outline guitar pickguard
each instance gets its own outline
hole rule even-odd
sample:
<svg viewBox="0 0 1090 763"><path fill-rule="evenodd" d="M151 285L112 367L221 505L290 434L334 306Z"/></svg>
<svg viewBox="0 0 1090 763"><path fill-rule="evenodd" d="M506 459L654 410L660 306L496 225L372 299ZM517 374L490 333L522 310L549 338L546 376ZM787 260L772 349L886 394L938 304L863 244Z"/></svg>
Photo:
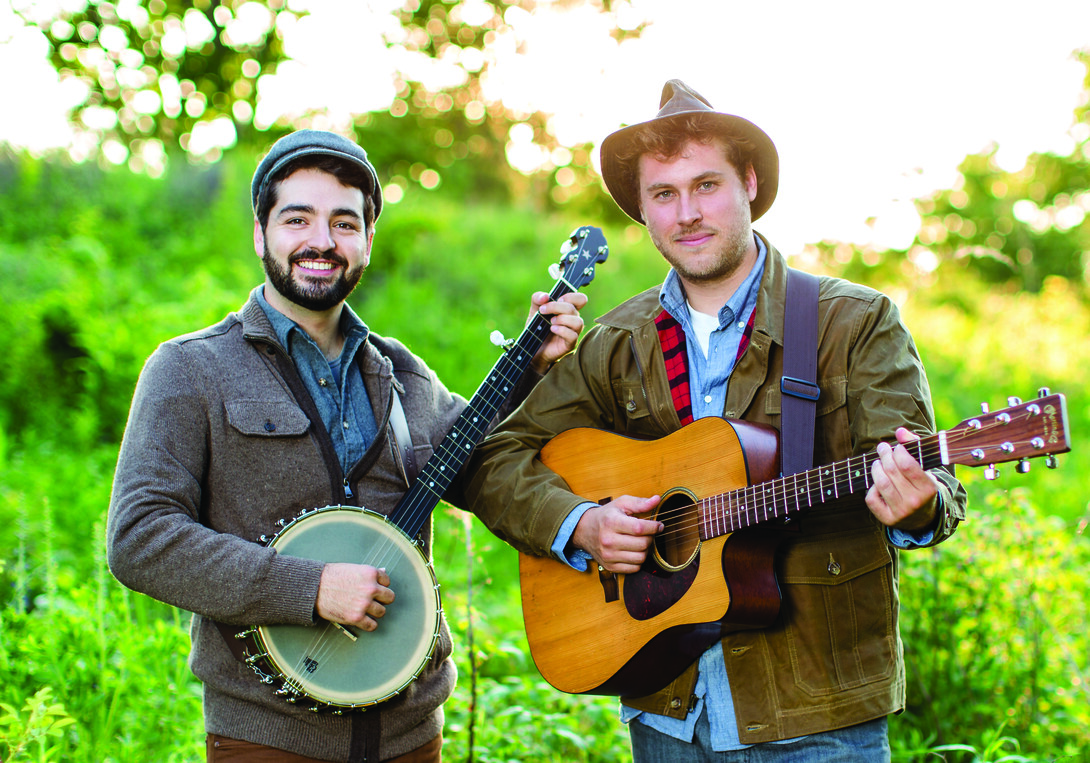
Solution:
<svg viewBox="0 0 1090 763"><path fill-rule="evenodd" d="M639 572L627 575L624 579L624 604L630 616L636 620L648 620L664 612L681 600L689 590L696 579L699 569L699 556L683 570L672 572L663 569L649 557Z"/></svg>

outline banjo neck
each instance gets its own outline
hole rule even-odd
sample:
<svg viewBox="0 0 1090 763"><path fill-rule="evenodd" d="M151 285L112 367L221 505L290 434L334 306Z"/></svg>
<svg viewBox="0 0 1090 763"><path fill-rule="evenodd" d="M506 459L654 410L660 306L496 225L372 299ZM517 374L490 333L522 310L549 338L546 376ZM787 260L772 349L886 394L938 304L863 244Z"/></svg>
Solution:
<svg viewBox="0 0 1090 763"><path fill-rule="evenodd" d="M433 510L483 437L497 412L522 377L550 332L551 320L539 313L534 315L517 339L503 343L504 351L442 442L425 464L411 487L390 515L390 520L409 537L415 537L427 522ZM584 226L575 230L565 244L566 249L558 267L564 267L550 293L550 302L577 290L593 279L595 265L605 260L608 254L608 247L600 230L591 226Z"/></svg>

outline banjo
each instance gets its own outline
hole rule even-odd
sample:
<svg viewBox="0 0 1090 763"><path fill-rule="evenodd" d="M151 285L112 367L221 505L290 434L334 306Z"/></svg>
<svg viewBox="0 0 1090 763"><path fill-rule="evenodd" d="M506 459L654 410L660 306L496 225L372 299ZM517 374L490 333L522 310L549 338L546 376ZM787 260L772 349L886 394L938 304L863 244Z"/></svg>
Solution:
<svg viewBox="0 0 1090 763"><path fill-rule="evenodd" d="M262 682L275 687L277 693L290 703L311 703L310 710L365 708L389 700L410 685L429 663L439 637L442 609L435 571L417 537L448 487L469 457L495 415L549 334L550 320L536 313L517 340L505 340L494 331L493 340L505 350L400 502L389 516L360 507L334 506L306 510L290 520L280 520L281 529L271 538L260 539L279 553L328 562L349 562L385 568L396 591L396 602L388 608L377 630L370 632L322 620L316 626L268 625L253 626L234 635L243 642L242 657ZM596 264L607 260L608 247L600 229L585 225L575 230L561 248L562 258L549 269L556 282L549 295L553 301L592 281Z"/></svg>

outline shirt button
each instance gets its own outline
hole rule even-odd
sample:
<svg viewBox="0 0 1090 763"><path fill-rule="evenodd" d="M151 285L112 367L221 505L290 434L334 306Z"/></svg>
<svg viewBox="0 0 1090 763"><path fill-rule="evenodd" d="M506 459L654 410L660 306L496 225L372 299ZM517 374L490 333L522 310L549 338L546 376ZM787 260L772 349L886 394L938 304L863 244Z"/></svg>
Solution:
<svg viewBox="0 0 1090 763"><path fill-rule="evenodd" d="M712 401L712 396L708 395L707 394L704 398L704 402L710 404Z"/></svg>
<svg viewBox="0 0 1090 763"><path fill-rule="evenodd" d="M326 378L323 377L318 379L318 382L319 386L324 387L328 386L328 382Z"/></svg>
<svg viewBox="0 0 1090 763"><path fill-rule="evenodd" d="M343 424L343 428L347 430L349 427L350 426L348 422L344 420Z"/></svg>

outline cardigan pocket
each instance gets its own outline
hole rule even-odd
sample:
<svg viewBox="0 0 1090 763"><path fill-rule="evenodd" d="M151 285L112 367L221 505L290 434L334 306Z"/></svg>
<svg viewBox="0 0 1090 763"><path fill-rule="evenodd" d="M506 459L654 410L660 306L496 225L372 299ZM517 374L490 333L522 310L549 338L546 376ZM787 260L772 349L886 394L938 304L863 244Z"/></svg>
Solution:
<svg viewBox="0 0 1090 763"><path fill-rule="evenodd" d="M784 586L784 604L788 614L785 632L796 687L809 696L825 696L890 678L897 665L897 641L894 604L893 557L885 541L882 528L868 527L855 530L813 536L793 543L783 561L780 578Z"/></svg>
<svg viewBox="0 0 1090 763"><path fill-rule="evenodd" d="M307 432L310 426L310 420L302 410L294 403L282 401L237 400L224 403L229 424L238 432L247 436L270 437L292 437L301 435Z"/></svg>

